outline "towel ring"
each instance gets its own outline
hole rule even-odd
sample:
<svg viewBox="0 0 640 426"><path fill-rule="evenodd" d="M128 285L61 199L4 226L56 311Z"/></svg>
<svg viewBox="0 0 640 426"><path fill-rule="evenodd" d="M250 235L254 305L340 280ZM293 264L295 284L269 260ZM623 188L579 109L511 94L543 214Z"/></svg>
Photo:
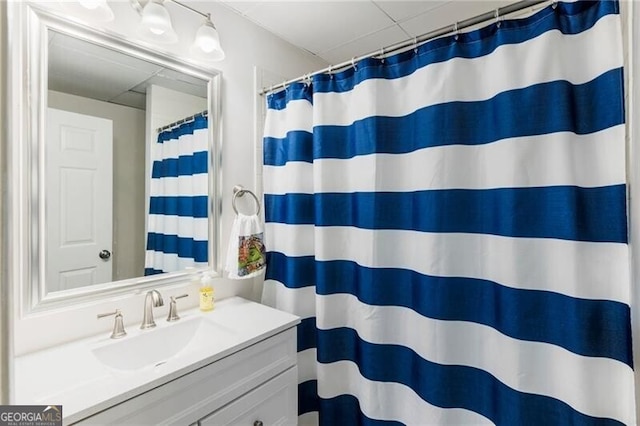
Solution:
<svg viewBox="0 0 640 426"><path fill-rule="evenodd" d="M246 189L240 185L236 185L233 189L234 194L232 200L232 205L234 212L238 215L239 213L236 206L236 201L237 197L242 197L246 193L250 194L253 198L256 204L256 215L259 215L261 209L261 205L259 200L255 194L251 191Z"/></svg>

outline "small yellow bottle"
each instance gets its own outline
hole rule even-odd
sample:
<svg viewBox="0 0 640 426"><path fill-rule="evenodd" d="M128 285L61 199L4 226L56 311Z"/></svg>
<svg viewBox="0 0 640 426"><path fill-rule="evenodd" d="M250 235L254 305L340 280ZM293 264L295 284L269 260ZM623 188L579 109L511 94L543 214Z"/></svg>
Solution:
<svg viewBox="0 0 640 426"><path fill-rule="evenodd" d="M208 273L204 273L201 279L201 285L199 290L200 296L199 301L200 311L210 311L214 309L214 290L212 284L213 279Z"/></svg>

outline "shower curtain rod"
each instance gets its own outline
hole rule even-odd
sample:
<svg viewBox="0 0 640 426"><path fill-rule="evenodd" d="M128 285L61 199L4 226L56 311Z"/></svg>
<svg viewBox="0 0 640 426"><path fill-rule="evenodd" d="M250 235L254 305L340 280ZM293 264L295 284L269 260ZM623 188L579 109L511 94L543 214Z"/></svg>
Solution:
<svg viewBox="0 0 640 426"><path fill-rule="evenodd" d="M259 93L260 96L270 93L278 89L284 89L290 84L307 80L313 76L319 74L336 71L351 66L355 66L355 63L361 60L377 56L383 57L389 53L404 49L449 33L455 33L466 28L492 20L498 20L505 16L542 3L557 3L557 0L523 0L465 20L448 25L413 38L380 49L338 64L289 80L285 81L281 84L273 85L268 88L264 87Z"/></svg>
<svg viewBox="0 0 640 426"><path fill-rule="evenodd" d="M204 110L200 112L182 119L170 124L164 126L157 129L157 132L160 133L165 130L169 129L184 123L192 120L200 116L205 116L208 114L208 110Z"/></svg>

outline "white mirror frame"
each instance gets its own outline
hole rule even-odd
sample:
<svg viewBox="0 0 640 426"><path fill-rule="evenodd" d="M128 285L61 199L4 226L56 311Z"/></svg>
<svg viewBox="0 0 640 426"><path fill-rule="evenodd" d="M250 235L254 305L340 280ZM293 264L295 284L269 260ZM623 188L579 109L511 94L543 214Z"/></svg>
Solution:
<svg viewBox="0 0 640 426"><path fill-rule="evenodd" d="M8 222L7 235L11 252L7 253L9 278L20 300L17 314L21 317L33 313L145 290L183 283L204 269L213 270L215 276L220 276L220 230L222 174L221 169L221 73L185 63L184 59L180 59L136 45L111 32L100 31L67 19L55 13L22 1L8 3L9 41L8 64L8 109L10 120L7 124L9 139L7 154ZM119 281L47 294L45 284L45 226L44 167L44 143L45 115L47 104L47 87L48 33L50 29L180 71L208 82L209 138L209 180L209 266L191 271L168 273Z"/></svg>

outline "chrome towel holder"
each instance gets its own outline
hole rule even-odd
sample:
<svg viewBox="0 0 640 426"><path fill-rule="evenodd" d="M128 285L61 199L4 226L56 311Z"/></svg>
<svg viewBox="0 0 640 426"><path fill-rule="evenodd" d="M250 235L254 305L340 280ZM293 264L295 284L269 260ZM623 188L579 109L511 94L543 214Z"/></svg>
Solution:
<svg viewBox="0 0 640 426"><path fill-rule="evenodd" d="M241 185L237 185L233 187L233 192L234 194L232 200L232 205L234 212L238 215L239 213L236 206L236 199L239 197L243 197L246 193L250 194L253 198L256 204L256 215L260 214L261 206L260 201L256 195L251 191L245 188Z"/></svg>

